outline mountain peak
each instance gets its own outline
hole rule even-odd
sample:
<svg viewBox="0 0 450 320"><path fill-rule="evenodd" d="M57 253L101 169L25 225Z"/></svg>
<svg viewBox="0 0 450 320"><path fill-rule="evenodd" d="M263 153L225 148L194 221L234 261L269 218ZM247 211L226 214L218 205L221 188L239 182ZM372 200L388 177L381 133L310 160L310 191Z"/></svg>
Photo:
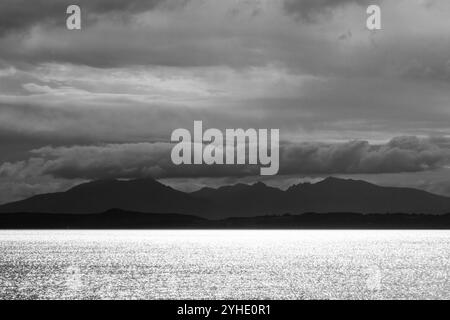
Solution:
<svg viewBox="0 0 450 320"><path fill-rule="evenodd" d="M257 182L252 185L253 187L262 188L266 188L267 186L266 184L260 181L258 182Z"/></svg>
<svg viewBox="0 0 450 320"><path fill-rule="evenodd" d="M89 192L106 191L110 190L111 191L122 188L146 188L150 189L157 188L169 188L156 180L152 178L143 178L141 179L122 180L118 179L109 179L95 180L80 184L66 191L70 193L79 192Z"/></svg>
<svg viewBox="0 0 450 320"><path fill-rule="evenodd" d="M362 180L348 179L340 178L332 176L330 176L320 181L315 184L320 184L324 183L327 184L344 183L351 184L356 183L360 183L362 182L367 183L367 182Z"/></svg>
<svg viewBox="0 0 450 320"><path fill-rule="evenodd" d="M378 187L378 186L363 180L347 179L339 178L331 176L315 184L317 185L321 185L334 186L338 185L339 186L360 187L364 186L369 187Z"/></svg>
<svg viewBox="0 0 450 320"><path fill-rule="evenodd" d="M330 177L327 177L320 182L332 182L347 181L351 179L344 179L332 176L328 176Z"/></svg>
<svg viewBox="0 0 450 320"><path fill-rule="evenodd" d="M285 191L272 187L260 182L251 185L242 183L231 186L224 186L217 189L206 188L192 193L185 193L167 186L154 179L118 180L101 180L84 183L65 192L39 195L28 199L0 206L0 212L69 213L99 213L114 208L122 210L153 213L177 213L199 215L206 217L231 217L265 215L274 215L287 213L298 214L309 212L325 213L340 212L369 213L417 213L440 214L450 212L450 198L432 194L422 190L379 186L360 180L343 179L334 177L329 177L317 183L304 183L293 186Z"/></svg>

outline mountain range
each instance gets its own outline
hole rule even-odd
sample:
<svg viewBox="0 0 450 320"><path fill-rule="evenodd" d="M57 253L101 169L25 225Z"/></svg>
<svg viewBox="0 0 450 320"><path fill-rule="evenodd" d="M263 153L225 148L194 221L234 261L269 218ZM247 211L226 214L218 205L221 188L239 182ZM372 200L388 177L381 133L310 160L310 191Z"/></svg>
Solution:
<svg viewBox="0 0 450 320"><path fill-rule="evenodd" d="M389 213L430 214L438 215L450 212L450 198L411 188L383 187L359 180L341 179L331 177L316 183L302 183L283 190L271 187L259 182L253 185L239 184L216 188L204 188L196 192L188 193L176 190L153 179L121 180L103 180L84 183L64 192L37 195L27 199L6 204L0 206L0 213L52 213L77 214L100 213L113 209L144 213L163 214L187 214L209 219L219 219L231 217L248 217L274 215L311 213L362 213L385 214Z"/></svg>

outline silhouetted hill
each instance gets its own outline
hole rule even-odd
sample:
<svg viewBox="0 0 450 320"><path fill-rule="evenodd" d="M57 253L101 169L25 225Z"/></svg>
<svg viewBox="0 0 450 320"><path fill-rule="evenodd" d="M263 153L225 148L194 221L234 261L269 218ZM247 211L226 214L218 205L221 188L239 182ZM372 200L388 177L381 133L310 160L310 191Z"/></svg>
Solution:
<svg viewBox="0 0 450 320"><path fill-rule="evenodd" d="M325 213L342 212L371 213L391 213L395 212L410 213L441 214L450 212L450 198L436 195L421 190L406 188L382 187L363 181L328 178L315 184L304 183L293 186L285 191L269 187L261 183L250 185L238 185L214 189L206 188L191 194L197 198L212 206L209 211L221 217L228 216L246 216L282 214L284 213L299 214L307 212Z"/></svg>
<svg viewBox="0 0 450 320"><path fill-rule="evenodd" d="M299 215L266 216L243 218L228 218L220 220L210 220L193 216L167 213L163 214L158 214L131 212L113 209L106 212L93 214L21 213L0 214L0 229L450 229L450 214L442 215L419 215L397 214L384 215L376 214L338 213L322 214L307 213Z"/></svg>
<svg viewBox="0 0 450 320"><path fill-rule="evenodd" d="M205 224L207 220L195 216L165 213L163 214L156 214L132 212L114 209L103 213L87 214L69 214L47 213L12 213L0 214L0 229L168 229L191 228L198 228Z"/></svg>
<svg viewBox="0 0 450 320"><path fill-rule="evenodd" d="M253 185L239 184L232 186L226 186L216 189L206 188L190 194L208 205L208 210L213 217L218 217L253 216L262 214L266 215L287 213L286 208L284 204L285 200L285 192L279 189L270 187L262 183L257 183Z"/></svg>
<svg viewBox="0 0 450 320"><path fill-rule="evenodd" d="M38 195L25 200L12 203L0 206L0 212L32 212L55 213L101 213L113 208L125 210L141 212L164 213L190 213L199 211L202 207L201 201L195 199L188 194L176 190L164 185L153 179L140 179L138 180L123 181L115 180L104 180L91 182L82 184L64 192L49 194Z"/></svg>
<svg viewBox="0 0 450 320"><path fill-rule="evenodd" d="M395 213L387 215L383 214L338 213L319 214L317 213L307 213L298 215L266 216L242 218L229 218L218 221L217 228L226 229L450 229L450 214L440 215L424 215L402 214Z"/></svg>
<svg viewBox="0 0 450 320"><path fill-rule="evenodd" d="M382 187L362 181L329 178L314 184L304 183L293 186L285 191L259 183L251 185L241 184L222 187L217 189L205 188L193 193L185 193L166 186L153 179L143 179L126 181L112 180L85 183L64 192L34 196L28 199L0 206L0 212L5 213L22 212L63 213L80 214L105 212L113 208L137 212L189 214L206 218L217 219L232 217L247 217L289 214L300 214L308 212L325 213L353 212L358 213L391 213L442 214L450 212L450 198L436 195L420 190L405 188Z"/></svg>
<svg viewBox="0 0 450 320"><path fill-rule="evenodd" d="M287 190L287 204L289 208L289 212L295 213L306 212L316 212L320 213L335 212L387 213L397 212L410 213L444 214L450 212L450 198L436 195L420 190L408 188L388 187L382 187L364 181L339 179L335 178L328 178L315 184L300 184L292 187Z"/></svg>

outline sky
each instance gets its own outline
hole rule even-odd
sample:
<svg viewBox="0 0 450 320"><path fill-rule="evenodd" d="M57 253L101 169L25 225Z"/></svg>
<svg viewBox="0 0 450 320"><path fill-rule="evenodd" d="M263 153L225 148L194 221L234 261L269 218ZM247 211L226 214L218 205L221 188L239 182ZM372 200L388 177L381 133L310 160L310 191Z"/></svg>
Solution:
<svg viewBox="0 0 450 320"><path fill-rule="evenodd" d="M182 190L189 191L205 186L260 181L283 188L302 181L316 181L330 175L362 179L383 185L414 187L450 196L450 18L450 2L445 0L252 0L0 0L0 203L21 199L40 193L61 191L82 182L97 179L153 177ZM272 128L281 129L280 174L273 177L259 177L259 169L248 166L174 166L170 160L170 134L176 128L193 129L193 120L202 120L205 128ZM366 27L366 9L369 4L378 4L382 11L382 30L369 31ZM80 5L82 12L82 30L66 29L66 7L72 4Z"/></svg>

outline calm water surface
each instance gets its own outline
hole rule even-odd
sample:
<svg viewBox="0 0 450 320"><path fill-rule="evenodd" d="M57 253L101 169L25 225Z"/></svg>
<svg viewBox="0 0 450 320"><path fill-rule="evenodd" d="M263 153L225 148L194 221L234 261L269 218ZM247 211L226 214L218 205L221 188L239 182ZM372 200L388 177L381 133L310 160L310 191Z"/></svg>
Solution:
<svg viewBox="0 0 450 320"><path fill-rule="evenodd" d="M201 231L191 230L187 231L0 231L0 299L165 299L170 298L185 299L411 299L450 299L450 231Z"/></svg>

